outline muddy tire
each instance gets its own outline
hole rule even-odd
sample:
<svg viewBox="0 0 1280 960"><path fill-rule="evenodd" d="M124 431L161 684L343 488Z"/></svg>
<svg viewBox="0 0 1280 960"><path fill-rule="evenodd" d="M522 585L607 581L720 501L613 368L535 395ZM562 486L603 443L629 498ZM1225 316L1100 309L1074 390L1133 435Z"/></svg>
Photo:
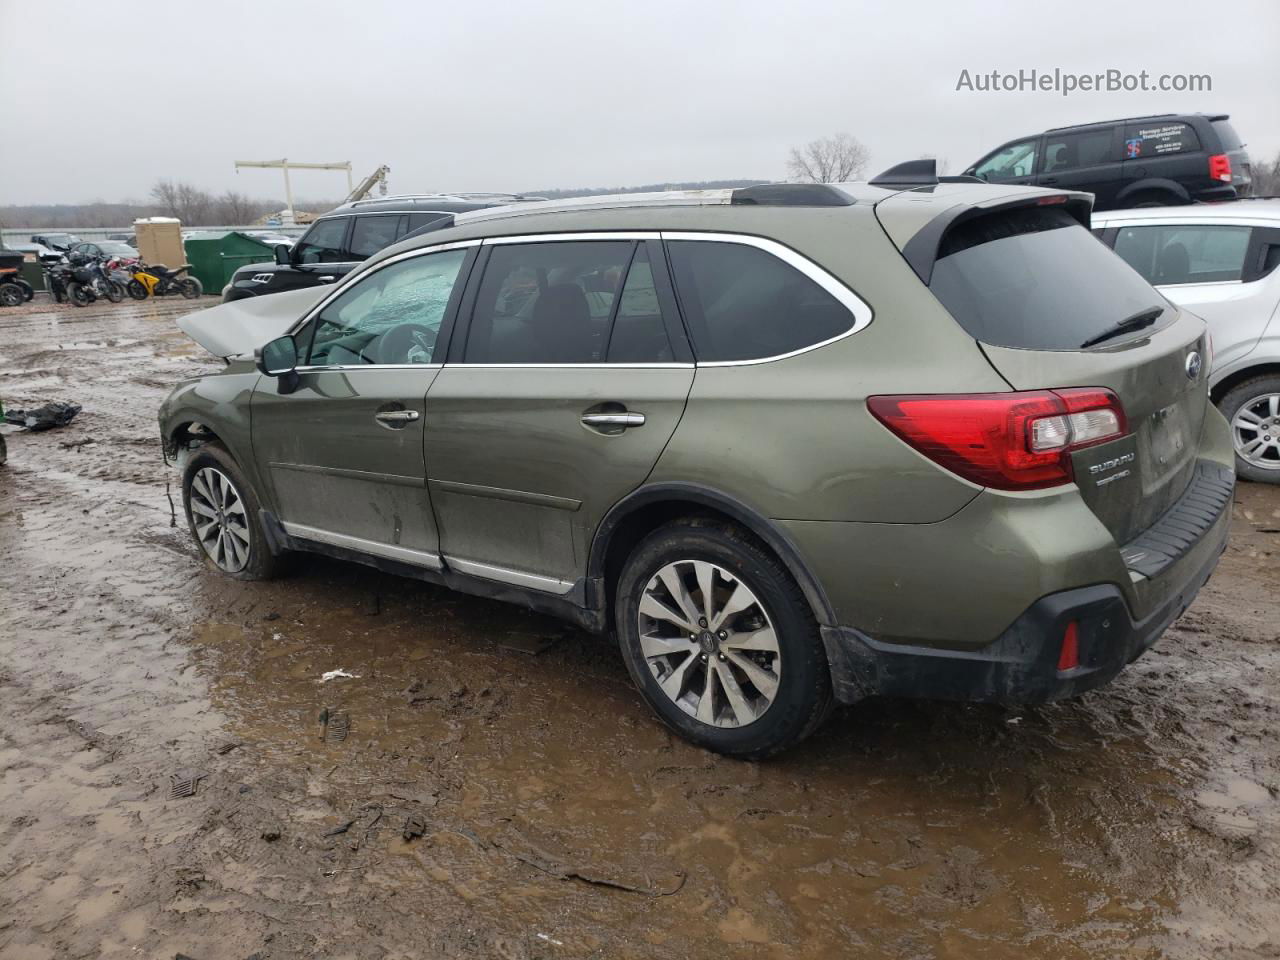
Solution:
<svg viewBox="0 0 1280 960"><path fill-rule="evenodd" d="M74 281L67 284L67 294L70 301L77 307L85 307L91 304L94 300L94 296L88 288L79 282Z"/></svg>
<svg viewBox="0 0 1280 960"><path fill-rule="evenodd" d="M108 281L105 286L104 291L107 298L111 303L116 304L121 303L126 297L125 289L123 285L116 281Z"/></svg>
<svg viewBox="0 0 1280 960"><path fill-rule="evenodd" d="M194 299L198 298L202 295L203 291L202 285L198 279L193 277L181 278L177 283L178 289L182 296L187 299Z"/></svg>
<svg viewBox="0 0 1280 960"><path fill-rule="evenodd" d="M206 444L198 449L189 460L183 476L182 497L189 528L207 564L221 574L242 580L270 579L280 571L279 558L272 554L261 524L259 499L230 454L218 444Z"/></svg>
<svg viewBox="0 0 1280 960"><path fill-rule="evenodd" d="M132 299L140 301L147 299L148 295L146 287L139 281L135 279L131 279L125 286L126 292Z"/></svg>
<svg viewBox="0 0 1280 960"><path fill-rule="evenodd" d="M21 287L13 283L5 282L0 285L0 306L7 307L14 307L22 305L26 300L25 294Z"/></svg>
<svg viewBox="0 0 1280 960"><path fill-rule="evenodd" d="M667 726L684 738L709 750L744 759L763 759L795 745L817 730L829 713L833 702L828 662L813 613L795 581L771 552L740 528L710 520L690 519L664 526L644 539L629 557L617 585L615 607L618 636L625 663L642 695Z"/></svg>
<svg viewBox="0 0 1280 960"><path fill-rule="evenodd" d="M1256 482L1280 484L1280 375L1273 374L1254 377L1235 386L1216 404L1230 425L1235 455L1237 476Z"/></svg>

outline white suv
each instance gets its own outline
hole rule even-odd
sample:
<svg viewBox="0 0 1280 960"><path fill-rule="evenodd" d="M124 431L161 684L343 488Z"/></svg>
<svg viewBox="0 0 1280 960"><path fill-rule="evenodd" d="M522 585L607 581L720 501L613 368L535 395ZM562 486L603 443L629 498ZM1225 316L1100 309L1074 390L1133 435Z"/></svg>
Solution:
<svg viewBox="0 0 1280 960"><path fill-rule="evenodd" d="M1211 204L1109 211L1092 216L1094 233L1172 301L1207 320L1212 339L1211 396L1231 425L1239 475L1256 481L1280 483L1280 271L1280 198L1258 198Z"/></svg>

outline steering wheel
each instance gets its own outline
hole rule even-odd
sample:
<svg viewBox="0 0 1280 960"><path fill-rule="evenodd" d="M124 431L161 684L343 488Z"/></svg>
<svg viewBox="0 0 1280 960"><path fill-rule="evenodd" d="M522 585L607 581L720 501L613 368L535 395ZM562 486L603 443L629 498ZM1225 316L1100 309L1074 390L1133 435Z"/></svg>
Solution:
<svg viewBox="0 0 1280 960"><path fill-rule="evenodd" d="M378 338L375 362L382 363L430 363L433 354L438 331L421 324L407 323L392 328Z"/></svg>

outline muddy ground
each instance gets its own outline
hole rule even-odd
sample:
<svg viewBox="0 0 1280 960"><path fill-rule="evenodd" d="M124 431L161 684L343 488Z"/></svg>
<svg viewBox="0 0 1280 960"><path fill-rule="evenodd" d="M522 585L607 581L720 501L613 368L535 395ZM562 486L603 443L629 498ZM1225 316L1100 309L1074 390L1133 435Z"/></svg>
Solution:
<svg viewBox="0 0 1280 960"><path fill-rule="evenodd" d="M1233 541L1213 581L1161 643L1110 686L1076 701L1032 710L877 700L844 711L804 747L767 765L727 761L677 742L650 718L611 647L543 617L334 561L304 558L283 581L245 585L212 574L170 509L154 414L170 384L212 364L172 323L193 305L178 300L78 309L36 303L0 313L0 395L9 407L67 398L85 406L71 427L35 435L6 430L11 458L0 479L0 958L304 958L799 957L919 958L1280 957L1280 489L1242 483L1235 495ZM322 673L339 667L357 676L319 683ZM172 798L174 786L195 780L195 796Z"/></svg>

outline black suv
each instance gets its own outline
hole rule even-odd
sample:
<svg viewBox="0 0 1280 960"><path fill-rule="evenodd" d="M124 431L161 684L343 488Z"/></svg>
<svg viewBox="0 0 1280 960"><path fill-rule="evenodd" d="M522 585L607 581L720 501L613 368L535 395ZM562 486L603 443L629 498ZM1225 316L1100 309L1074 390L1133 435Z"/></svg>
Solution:
<svg viewBox="0 0 1280 960"><path fill-rule="evenodd" d="M386 247L427 225L463 212L513 203L536 198L505 194L464 194L398 196L355 201L338 207L316 220L292 248L282 244L275 247L275 262L252 264L239 268L223 291L224 302L337 282L361 262Z"/></svg>
<svg viewBox="0 0 1280 960"><path fill-rule="evenodd" d="M1008 142L972 165L965 173L990 182L1036 185L1094 193L1094 210L1183 204L1196 201L1229 200L1251 193L1250 159L1226 114L1163 114L1058 128Z"/></svg>

